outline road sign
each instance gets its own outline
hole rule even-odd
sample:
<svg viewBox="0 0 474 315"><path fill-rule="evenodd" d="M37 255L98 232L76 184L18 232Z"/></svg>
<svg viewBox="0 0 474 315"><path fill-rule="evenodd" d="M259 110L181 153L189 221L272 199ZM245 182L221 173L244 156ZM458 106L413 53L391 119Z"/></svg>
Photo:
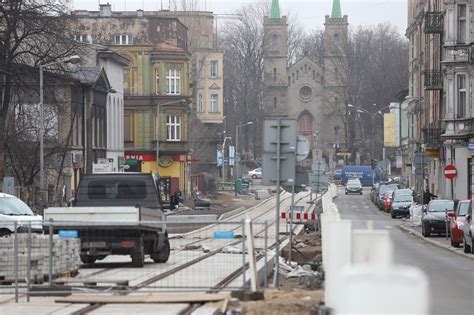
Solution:
<svg viewBox="0 0 474 315"><path fill-rule="evenodd" d="M457 175L457 170L455 166L453 165L447 165L444 170L444 175L447 179L451 180L455 178Z"/></svg>
<svg viewBox="0 0 474 315"><path fill-rule="evenodd" d="M425 154L422 152L417 152L413 157L413 164L414 164L416 168L421 168L422 165L426 165L430 162L430 158Z"/></svg>
<svg viewBox="0 0 474 315"><path fill-rule="evenodd" d="M310 152L310 145L309 141L305 136L299 135L297 137L296 153L298 162L305 160L308 156Z"/></svg>
<svg viewBox="0 0 474 315"><path fill-rule="evenodd" d="M311 173L308 174L308 179L309 183L313 184L315 183L319 183L324 184L328 182L329 180L329 175L322 175Z"/></svg>
<svg viewBox="0 0 474 315"><path fill-rule="evenodd" d="M277 152L277 143L280 143L282 153L287 152L296 152L296 145L297 141L296 132L296 119L283 118L279 119L268 119L264 120L263 141L263 146L264 152ZM280 135L277 131L280 122Z"/></svg>
<svg viewBox="0 0 474 315"><path fill-rule="evenodd" d="M314 172L324 172L326 169L326 162L323 160L314 160L311 166L311 170Z"/></svg>

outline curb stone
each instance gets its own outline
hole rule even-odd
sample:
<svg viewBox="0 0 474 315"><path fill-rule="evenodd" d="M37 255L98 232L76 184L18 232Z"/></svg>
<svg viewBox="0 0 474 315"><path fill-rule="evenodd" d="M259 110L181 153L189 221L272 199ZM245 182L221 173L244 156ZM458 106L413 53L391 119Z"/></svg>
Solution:
<svg viewBox="0 0 474 315"><path fill-rule="evenodd" d="M411 228L404 225L400 225L399 227L402 231L413 234L414 235L430 244L438 247L442 249L447 250L454 253L459 255L460 256L474 260L474 254L467 254L456 249L448 245L445 245L428 238L424 237L421 233Z"/></svg>

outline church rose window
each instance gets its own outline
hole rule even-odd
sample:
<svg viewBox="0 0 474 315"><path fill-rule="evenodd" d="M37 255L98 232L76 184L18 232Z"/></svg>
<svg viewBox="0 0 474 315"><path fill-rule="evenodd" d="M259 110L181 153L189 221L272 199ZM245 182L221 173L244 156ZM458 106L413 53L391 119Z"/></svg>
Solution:
<svg viewBox="0 0 474 315"><path fill-rule="evenodd" d="M304 86L300 88L299 93L300 98L304 100L309 100L311 99L313 95L312 96L312 91L311 87L307 86Z"/></svg>

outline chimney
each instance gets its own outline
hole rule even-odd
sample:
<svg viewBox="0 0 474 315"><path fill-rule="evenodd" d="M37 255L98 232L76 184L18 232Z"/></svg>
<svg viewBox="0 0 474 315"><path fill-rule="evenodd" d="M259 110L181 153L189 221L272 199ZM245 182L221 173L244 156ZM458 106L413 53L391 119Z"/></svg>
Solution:
<svg viewBox="0 0 474 315"><path fill-rule="evenodd" d="M112 15L111 5L108 3L106 4L101 4L99 5L100 9L100 16L103 17L107 17Z"/></svg>

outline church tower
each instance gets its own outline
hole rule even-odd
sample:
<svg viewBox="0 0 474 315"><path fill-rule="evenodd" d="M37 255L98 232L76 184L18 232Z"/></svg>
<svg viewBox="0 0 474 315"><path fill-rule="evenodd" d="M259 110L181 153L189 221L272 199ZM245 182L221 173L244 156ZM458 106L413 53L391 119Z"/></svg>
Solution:
<svg viewBox="0 0 474 315"><path fill-rule="evenodd" d="M280 9L278 0L272 0L270 16L266 16L264 20L264 40L263 44L264 62L264 83L265 87L264 104L264 112L267 114L287 114L287 89L288 85L287 68L287 57L288 53L287 40L288 27L287 22L287 17L280 14Z"/></svg>
<svg viewBox="0 0 474 315"><path fill-rule="evenodd" d="M345 142L345 130L343 120L346 111L345 88L346 76L348 72L346 50L348 38L348 15L342 16L340 0L333 0L332 13L325 16L324 49L324 72L325 78L324 82L325 90L325 100L326 112L332 115L325 118L325 127L326 133L323 137L326 142L334 143L335 152L341 151Z"/></svg>

